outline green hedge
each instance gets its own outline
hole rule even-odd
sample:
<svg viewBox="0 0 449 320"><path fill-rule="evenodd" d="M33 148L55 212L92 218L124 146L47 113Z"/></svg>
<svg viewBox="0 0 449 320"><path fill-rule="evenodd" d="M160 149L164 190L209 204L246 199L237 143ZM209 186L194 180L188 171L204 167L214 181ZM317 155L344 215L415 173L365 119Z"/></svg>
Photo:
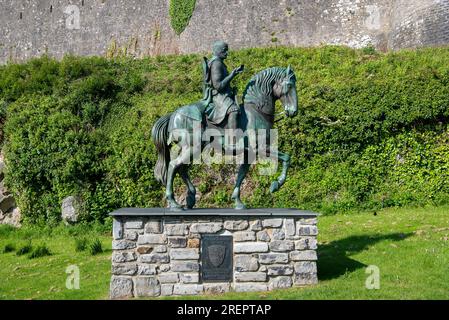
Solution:
<svg viewBox="0 0 449 320"><path fill-rule="evenodd" d="M241 93L253 73L268 67L292 65L298 78L299 114L295 119L285 119L277 123L280 133L280 149L292 155L292 168L287 182L277 194L271 196L268 191L272 177L260 176L253 170L243 188L243 197L250 206L300 207L329 213L394 206L449 203L448 169L449 165L448 120L449 110L449 48L437 48L381 54L368 50L354 50L343 47L330 46L310 49L277 48L251 49L233 52L228 61L229 68L245 63L246 71L235 81ZM201 98L201 55L195 55L157 57L140 60L66 57L60 62L45 57L27 62L0 67L0 118L8 168L6 184L15 194L28 221L58 221L61 201L68 195L79 195L84 201L84 219L89 220L102 220L110 210L125 206L163 206L163 190L154 180L152 171L156 158L150 135L152 124L160 116ZM232 186L227 180L234 170L233 166L194 166L192 173L201 196L198 206L231 206L230 193ZM185 189L178 179L176 184L178 193Z"/></svg>
<svg viewBox="0 0 449 320"><path fill-rule="evenodd" d="M172 27L179 36L183 31L184 31L188 24L191 18L195 8L196 0L170 0L169 14L171 19L171 23Z"/></svg>

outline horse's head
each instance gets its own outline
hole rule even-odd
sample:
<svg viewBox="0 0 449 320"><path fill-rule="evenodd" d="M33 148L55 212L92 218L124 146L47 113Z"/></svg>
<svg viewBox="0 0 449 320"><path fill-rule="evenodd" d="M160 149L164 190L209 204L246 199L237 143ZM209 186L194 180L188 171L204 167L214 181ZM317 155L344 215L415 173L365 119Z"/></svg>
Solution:
<svg viewBox="0 0 449 320"><path fill-rule="evenodd" d="M297 115L298 109L298 102L296 90L296 77L290 66L288 68L272 67L255 74L246 87L243 98L245 104L256 106L256 110L260 110L265 114L274 115L274 104L267 102L270 101L280 99L283 105L285 112L288 117L293 117Z"/></svg>
<svg viewBox="0 0 449 320"><path fill-rule="evenodd" d="M289 65L285 71L285 75L277 84L278 92L278 96L281 101L285 111L285 114L289 117L293 117L297 115L298 111L298 101L296 89L296 77L293 71Z"/></svg>

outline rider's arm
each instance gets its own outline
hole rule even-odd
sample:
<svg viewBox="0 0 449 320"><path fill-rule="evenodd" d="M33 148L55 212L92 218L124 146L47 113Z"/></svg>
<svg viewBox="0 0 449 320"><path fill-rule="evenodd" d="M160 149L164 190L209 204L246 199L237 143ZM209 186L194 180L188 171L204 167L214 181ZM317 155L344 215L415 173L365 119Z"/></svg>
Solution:
<svg viewBox="0 0 449 320"><path fill-rule="evenodd" d="M211 78L213 87L220 93L224 91L235 76L235 75L232 71L228 76L224 77L223 70L219 64L220 63L212 63L211 68Z"/></svg>

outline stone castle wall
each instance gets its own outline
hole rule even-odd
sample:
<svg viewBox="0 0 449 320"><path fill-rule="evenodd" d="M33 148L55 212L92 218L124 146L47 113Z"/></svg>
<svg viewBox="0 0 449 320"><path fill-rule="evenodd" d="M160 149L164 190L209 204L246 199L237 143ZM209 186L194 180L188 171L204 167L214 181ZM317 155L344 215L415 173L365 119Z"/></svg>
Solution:
<svg viewBox="0 0 449 320"><path fill-rule="evenodd" d="M231 48L259 47L280 45L295 46L315 46L323 43L347 45L353 47L362 47L371 44L382 50L445 44L449 44L449 0L237 0L222 1L210 0L198 0L189 25L179 36L171 29L169 14L169 0L0 0L0 63L23 60L46 53L59 58L68 53L78 55L110 55L127 54L139 57L149 55L203 52L209 51L211 43L218 38L230 42ZM75 25L73 6L79 11L79 25Z"/></svg>
<svg viewBox="0 0 449 320"><path fill-rule="evenodd" d="M317 284L317 220L315 215L302 216L286 215L271 216L255 215L250 216L235 214L227 216L218 216L212 215L196 216L185 214L181 216L114 216L113 238L112 271L110 294L111 298L181 295L214 294L232 291L242 292L251 291L264 291L301 285ZM232 275L230 281L203 281L202 276L202 242L207 235L232 236Z"/></svg>

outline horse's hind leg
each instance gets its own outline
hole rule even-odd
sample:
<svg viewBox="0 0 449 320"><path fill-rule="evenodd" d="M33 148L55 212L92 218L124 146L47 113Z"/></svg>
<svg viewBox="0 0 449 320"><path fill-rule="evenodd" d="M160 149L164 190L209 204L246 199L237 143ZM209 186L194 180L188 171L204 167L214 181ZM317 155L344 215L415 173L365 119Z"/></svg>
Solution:
<svg viewBox="0 0 449 320"><path fill-rule="evenodd" d="M188 209L192 209L195 205L196 201L195 195L196 197L196 191L195 187L190 179L189 175L188 174L188 165L183 165L179 168L179 172L181 177L186 185L188 189L187 191L186 204Z"/></svg>
<svg viewBox="0 0 449 320"><path fill-rule="evenodd" d="M178 157L170 161L168 168L167 174L166 197L170 210L179 211L182 209L182 206L176 202L174 195L173 188L173 184L176 173L177 173L182 165L189 163L190 159L190 154L191 154L189 146L184 146L181 151Z"/></svg>
<svg viewBox="0 0 449 320"><path fill-rule="evenodd" d="M270 192L273 193L279 190L280 188L285 182L287 176L287 172L290 165L290 157L288 154L280 152L272 152L272 156L282 161L282 166L283 164L281 176L279 176L277 180L273 181L270 187Z"/></svg>

